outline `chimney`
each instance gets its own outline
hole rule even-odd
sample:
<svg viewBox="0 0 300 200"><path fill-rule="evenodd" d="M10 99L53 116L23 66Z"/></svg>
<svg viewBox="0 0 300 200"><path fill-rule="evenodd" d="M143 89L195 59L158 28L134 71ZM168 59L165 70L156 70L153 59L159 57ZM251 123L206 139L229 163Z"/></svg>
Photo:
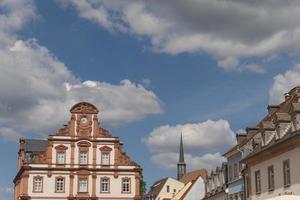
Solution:
<svg viewBox="0 0 300 200"><path fill-rule="evenodd" d="M244 134L237 133L236 136L237 144L239 144L247 138L247 136L248 135Z"/></svg>
<svg viewBox="0 0 300 200"><path fill-rule="evenodd" d="M272 114L279 109L280 106L278 105L268 105L267 110L268 110L268 114L271 115Z"/></svg>
<svg viewBox="0 0 300 200"><path fill-rule="evenodd" d="M252 136L257 133L258 129L257 127L248 127L246 128L247 138L253 137Z"/></svg>

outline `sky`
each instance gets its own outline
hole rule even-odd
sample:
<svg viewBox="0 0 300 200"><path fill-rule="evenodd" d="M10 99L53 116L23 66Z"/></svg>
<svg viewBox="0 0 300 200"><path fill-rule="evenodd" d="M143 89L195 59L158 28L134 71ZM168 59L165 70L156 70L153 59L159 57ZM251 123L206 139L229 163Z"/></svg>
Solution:
<svg viewBox="0 0 300 200"><path fill-rule="evenodd" d="M299 45L300 39L300 2L296 0L281 1L277 0L256 1L236 0L176 0L172 1L162 0L63 0L44 1L23 0L0 0L0 157L5 158L0 167L0 200L11 199L13 185L12 181L17 172L18 140L21 136L28 138L45 138L49 134L53 134L69 120L71 106L80 101L87 101L96 105L100 110L99 117L101 126L110 130L114 136L118 136L125 143L124 148L131 158L142 166L144 177L148 187L156 180L167 176L176 177L176 163L178 159L179 137L183 134L185 157L188 170L203 168L211 170L224 161L222 154L235 144L235 133L243 131L246 127L253 126L266 114L267 104L277 104L281 102L284 94L300 83Z"/></svg>

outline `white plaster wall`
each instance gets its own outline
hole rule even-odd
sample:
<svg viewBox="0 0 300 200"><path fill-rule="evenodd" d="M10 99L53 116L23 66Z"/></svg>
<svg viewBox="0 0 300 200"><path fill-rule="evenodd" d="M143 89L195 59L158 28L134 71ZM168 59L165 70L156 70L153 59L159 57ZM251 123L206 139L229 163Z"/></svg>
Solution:
<svg viewBox="0 0 300 200"><path fill-rule="evenodd" d="M184 199L185 200L198 200L204 198L205 194L205 185L204 181L200 176L193 185L192 187L187 194Z"/></svg>
<svg viewBox="0 0 300 200"><path fill-rule="evenodd" d="M96 184L96 195L99 197L113 197L118 198L116 197L125 198L132 198L135 196L136 192L136 183L134 174L130 175L119 175L119 176L115 178L113 174L109 175L105 174L107 175L97 175ZM102 177L106 177L110 178L110 193L101 193L100 190L100 181ZM124 178L127 177L131 179L131 192L129 193L122 193L122 178Z"/></svg>
<svg viewBox="0 0 300 200"><path fill-rule="evenodd" d="M280 195L287 193L291 193L295 195L300 195L300 172L299 174L300 166L300 161L299 157L300 153L300 147L290 151L268 160L258 164L250 168L251 172L251 185L252 199L264 199ZM283 188L283 161L287 159L291 160L290 161L291 182L291 186L287 188ZM267 168L272 165L274 166L274 173L275 187L274 191L270 192L268 190L268 179ZM255 171L260 170L261 178L261 194L256 195L255 186Z"/></svg>
<svg viewBox="0 0 300 200"><path fill-rule="evenodd" d="M101 153L100 148L104 146L107 146L111 148L113 150L110 153L110 165L114 165L115 154L114 145L113 143L107 143L105 144L99 144L97 145L96 158L96 163L97 165L101 165Z"/></svg>
<svg viewBox="0 0 300 200"><path fill-rule="evenodd" d="M66 155L65 153L66 158L65 161L66 159L66 164L68 164L69 165L71 161L71 145L67 143L55 143L52 148L52 163L55 164L56 164L56 151L55 147L61 145L63 145L67 147L68 149L66 151Z"/></svg>
<svg viewBox="0 0 300 200"><path fill-rule="evenodd" d="M184 187L184 183L181 182L171 178L168 178L166 182L160 192L157 196L156 200L160 199L161 200L165 198L169 198L168 199L172 198ZM170 187L170 192L167 192L167 188L168 184ZM176 193L174 195L173 190L176 189Z"/></svg>
<svg viewBox="0 0 300 200"><path fill-rule="evenodd" d="M39 176L43 177L43 193L37 193L33 192L33 177L37 175L34 174L30 174L29 177L28 188L28 192L29 196L36 197L67 197L69 193L69 186L70 182L69 177L68 175L53 175L50 177L49 178L46 174L42 174ZM55 193L55 178L59 176L61 176L65 178L65 193Z"/></svg>

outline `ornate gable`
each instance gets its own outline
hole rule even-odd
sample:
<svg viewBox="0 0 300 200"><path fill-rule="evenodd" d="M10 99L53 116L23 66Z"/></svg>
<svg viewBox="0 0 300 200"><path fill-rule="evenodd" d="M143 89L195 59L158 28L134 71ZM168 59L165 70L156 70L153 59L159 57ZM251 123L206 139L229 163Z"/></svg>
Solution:
<svg viewBox="0 0 300 200"><path fill-rule="evenodd" d="M99 112L97 108L93 105L87 102L82 102L75 104L71 109L70 111L73 115L73 113L80 114L97 114Z"/></svg>

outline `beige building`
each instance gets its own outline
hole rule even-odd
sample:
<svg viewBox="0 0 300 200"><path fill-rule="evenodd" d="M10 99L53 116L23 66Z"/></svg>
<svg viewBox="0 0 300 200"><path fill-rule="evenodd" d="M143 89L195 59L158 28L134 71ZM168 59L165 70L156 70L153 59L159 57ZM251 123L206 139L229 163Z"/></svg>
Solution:
<svg viewBox="0 0 300 200"><path fill-rule="evenodd" d="M211 171L210 175L206 178L205 185L205 195L204 199L207 200L225 200L227 197L226 191L227 185L227 164L223 162L222 166L218 167L216 167L216 169Z"/></svg>
<svg viewBox="0 0 300 200"><path fill-rule="evenodd" d="M140 199L140 186L141 168L126 155L122 150L122 144L118 138L112 136L110 132L100 127L97 115L99 110L93 105L84 101L73 106L70 111L71 115L70 120L66 126L58 131L55 135L49 135L47 140L34 140L20 139L18 172L14 180L15 187L14 196L14 200L45 200L49 199L88 200L107 199L122 200L129 199L136 200Z"/></svg>
<svg viewBox="0 0 300 200"><path fill-rule="evenodd" d="M242 162L248 166L244 171L247 195L247 199L266 199L283 195L296 195L300 196L300 175L299 171L300 167L300 112L300 87L296 87L285 95L285 101L278 105L273 105L268 107L269 112L266 117L259 122L256 127L249 129L247 134L248 138L240 148L244 155Z"/></svg>
<svg viewBox="0 0 300 200"><path fill-rule="evenodd" d="M146 200L159 200L170 199L174 197L185 185L183 182L176 180L172 178L167 177L165 178L155 182L151 187L150 191L145 195L143 199Z"/></svg>

